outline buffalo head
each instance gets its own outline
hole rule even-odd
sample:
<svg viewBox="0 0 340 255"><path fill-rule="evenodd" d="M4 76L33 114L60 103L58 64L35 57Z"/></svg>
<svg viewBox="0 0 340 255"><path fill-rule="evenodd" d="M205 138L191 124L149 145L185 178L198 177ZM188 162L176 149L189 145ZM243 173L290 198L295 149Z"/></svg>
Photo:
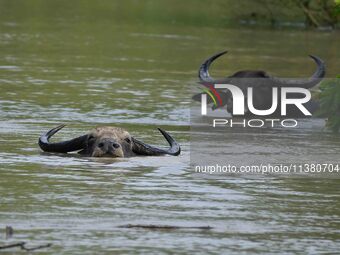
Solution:
<svg viewBox="0 0 340 255"><path fill-rule="evenodd" d="M289 79L279 78L272 76L266 72L261 70L245 70L239 71L228 77L220 79L215 79L210 76L209 72L209 68L213 61L228 52L224 51L210 57L201 64L198 72L198 76L201 84L205 85L220 84L232 84L237 86L244 92L246 92L248 87L253 87L254 89L253 102L257 109L268 109L271 105L272 88L275 87L279 88L282 87L297 87L309 89L318 84L325 75L325 64L319 57L311 55L310 56L315 62L317 66L315 71L309 79ZM221 89L216 89L220 96L223 103L218 107L226 106L228 111L232 113L232 97L229 91ZM318 108L318 103L312 100L305 105L312 113ZM287 109L290 110L287 115L292 116L299 115L299 112L296 112L295 109ZM201 93L193 96L193 100L200 101ZM274 115L278 114L281 109L277 109L277 111ZM208 103L212 102L210 98L208 98ZM217 109L214 105L211 109Z"/></svg>
<svg viewBox="0 0 340 255"><path fill-rule="evenodd" d="M80 154L91 157L130 157L140 155L148 156L171 155L176 156L180 154L180 146L167 132L159 128L159 130L168 142L171 148L167 149L164 149L149 145L140 141L133 137L124 129L116 127L97 127L87 134L67 141L52 143L48 141L52 136L66 125L61 125L50 130L42 135L39 139L39 145L42 150L46 152L52 152L65 153L75 151L79 151Z"/></svg>

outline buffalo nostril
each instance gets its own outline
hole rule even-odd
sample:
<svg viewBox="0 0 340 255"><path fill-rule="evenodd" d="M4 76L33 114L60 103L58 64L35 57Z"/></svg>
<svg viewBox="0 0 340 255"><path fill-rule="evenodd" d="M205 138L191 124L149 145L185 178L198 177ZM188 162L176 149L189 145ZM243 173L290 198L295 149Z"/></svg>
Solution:
<svg viewBox="0 0 340 255"><path fill-rule="evenodd" d="M117 148L121 146L117 143L113 143L112 146L117 149Z"/></svg>
<svg viewBox="0 0 340 255"><path fill-rule="evenodd" d="M97 146L101 148L104 147L104 142L103 144L102 142L98 144L99 145Z"/></svg>

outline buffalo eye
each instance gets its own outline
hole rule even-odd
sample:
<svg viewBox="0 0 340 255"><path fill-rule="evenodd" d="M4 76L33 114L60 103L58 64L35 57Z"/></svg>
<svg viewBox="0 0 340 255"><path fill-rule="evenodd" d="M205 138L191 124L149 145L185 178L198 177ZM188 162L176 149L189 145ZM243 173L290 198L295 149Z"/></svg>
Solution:
<svg viewBox="0 0 340 255"><path fill-rule="evenodd" d="M125 138L124 140L128 143L130 144L131 143L131 139L129 138Z"/></svg>

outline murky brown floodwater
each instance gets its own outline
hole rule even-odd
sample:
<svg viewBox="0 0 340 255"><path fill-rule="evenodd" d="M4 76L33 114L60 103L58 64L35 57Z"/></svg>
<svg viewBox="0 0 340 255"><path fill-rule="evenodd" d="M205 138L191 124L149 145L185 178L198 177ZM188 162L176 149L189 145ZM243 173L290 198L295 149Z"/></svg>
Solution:
<svg viewBox="0 0 340 255"><path fill-rule="evenodd" d="M88 14L81 12L74 16L58 11L48 16L34 16L16 11L17 6L11 6L0 11L0 75L0 230L10 224L15 230L13 238L6 241L0 231L0 245L10 242L27 241L29 245L52 243L52 247L45 250L52 253L77 254L92 254L117 252L127 254L144 253L165 254L178 253L247 254L251 253L266 254L280 253L293 254L337 253L340 249L340 200L339 179L322 178L289 178L277 176L231 176L207 177L194 175L189 165L189 109L191 89L196 80L197 68L204 58L222 49L229 49L231 53L214 64L214 76L222 76L240 69L264 68L274 75L303 77L310 74L315 66L307 56L310 52L327 60L329 77L334 77L339 71L339 33L317 32L251 30L245 27L241 30L169 25L155 23L144 26L138 23L116 24L95 9L91 13L94 22L86 18ZM151 143L165 144L156 128L161 127L169 131L181 143L183 153L178 157L154 157L113 160L42 154L37 145L39 134L61 123L66 123L67 127L58 134L58 139L66 139L82 134L97 125L116 125L126 128L135 136ZM212 226L211 230L184 229L170 230L158 230L117 228L123 224L160 224L186 226ZM290 147L291 136L278 132L288 149L300 149ZM315 137L299 146L312 146L322 138ZM339 137L330 134L333 144ZM239 144L246 144L246 140L241 140ZM269 135L276 136L273 129ZM240 135L240 139L250 139Z"/></svg>

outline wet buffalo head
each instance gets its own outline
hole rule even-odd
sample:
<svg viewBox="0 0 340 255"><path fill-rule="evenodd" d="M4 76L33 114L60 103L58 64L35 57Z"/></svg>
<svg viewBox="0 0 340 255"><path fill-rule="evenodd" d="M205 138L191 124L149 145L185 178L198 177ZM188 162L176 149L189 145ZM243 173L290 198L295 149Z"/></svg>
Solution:
<svg viewBox="0 0 340 255"><path fill-rule="evenodd" d="M67 141L52 143L48 141L52 136L66 125L61 125L43 134L39 139L39 145L42 150L46 152L52 152L65 153L75 151L79 151L80 154L91 157L130 157L140 155L148 156L171 155L176 156L180 154L180 146L166 131L159 129L162 134L170 145L170 149L162 149L142 142L133 137L124 129L116 127L97 127L87 134Z"/></svg>

